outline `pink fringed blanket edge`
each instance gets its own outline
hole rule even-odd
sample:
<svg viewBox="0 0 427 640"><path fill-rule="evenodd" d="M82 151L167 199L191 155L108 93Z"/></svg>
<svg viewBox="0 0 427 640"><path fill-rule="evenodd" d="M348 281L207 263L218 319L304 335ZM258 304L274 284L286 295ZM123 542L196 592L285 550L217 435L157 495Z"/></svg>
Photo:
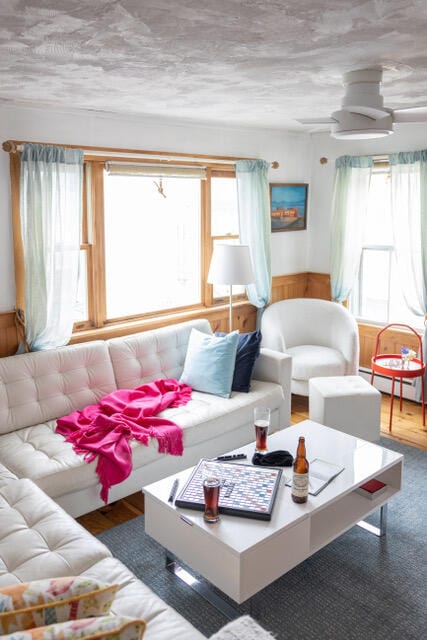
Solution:
<svg viewBox="0 0 427 640"><path fill-rule="evenodd" d="M173 379L159 379L132 389L119 389L103 397L98 404L85 407L57 420L56 432L64 436L66 441L71 443L75 452L82 455L87 463L97 460L96 470L102 487L100 494L102 500L108 504L108 495L110 487L123 481L129 476L132 470L132 453L129 441L132 437L148 447L151 438L157 438L159 453L181 456L183 452L183 430L178 424L157 415L168 407L177 407L187 404L191 398L192 388Z"/></svg>

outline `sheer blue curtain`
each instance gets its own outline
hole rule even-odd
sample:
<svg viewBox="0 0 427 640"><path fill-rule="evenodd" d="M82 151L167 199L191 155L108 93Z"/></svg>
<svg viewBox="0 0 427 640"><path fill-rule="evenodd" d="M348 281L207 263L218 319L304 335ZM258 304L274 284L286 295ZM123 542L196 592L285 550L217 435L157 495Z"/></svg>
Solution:
<svg viewBox="0 0 427 640"><path fill-rule="evenodd" d="M400 152L389 156L391 168L391 205L396 261L405 301L413 313L425 318L427 313L427 150L411 152ZM427 357L427 326L424 332L423 341L424 361ZM417 390L420 400L421 394L421 384ZM427 375L425 380L427 385Z"/></svg>
<svg viewBox="0 0 427 640"><path fill-rule="evenodd" d="M342 302L348 299L355 282L359 268L367 210L369 189L373 163L373 158L369 156L342 156L336 159L336 169L332 205L331 238L331 292L333 300Z"/></svg>
<svg viewBox="0 0 427 640"><path fill-rule="evenodd" d="M259 326L261 315L263 310L270 300L271 286L271 229L268 173L269 165L265 160L242 160L236 162L236 174L238 198L239 228L240 240L242 244L249 245L252 260L255 282L247 286L247 294L251 303L258 308L257 319L257 326Z"/></svg>
<svg viewBox="0 0 427 640"><path fill-rule="evenodd" d="M21 154L21 169L20 202L25 278L25 337L30 350L37 351L65 345L70 340L73 324L73 310L77 295L82 205L83 151L44 145L24 144Z"/></svg>

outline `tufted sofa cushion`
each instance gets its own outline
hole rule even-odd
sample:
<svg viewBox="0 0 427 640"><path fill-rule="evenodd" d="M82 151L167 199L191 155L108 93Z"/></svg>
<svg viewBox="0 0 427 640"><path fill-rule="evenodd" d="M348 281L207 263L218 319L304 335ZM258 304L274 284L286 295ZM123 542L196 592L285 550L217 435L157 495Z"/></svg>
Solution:
<svg viewBox="0 0 427 640"><path fill-rule="evenodd" d="M0 489L0 587L36 579L83 574L90 578L111 584L118 584L119 588L110 611L114 614L142 618L148 623L143 640L160 640L164 638L178 638L182 640L203 640L204 636L156 595L118 560L114 558L105 546L85 530L29 480L15 480Z"/></svg>
<svg viewBox="0 0 427 640"><path fill-rule="evenodd" d="M107 548L100 542L91 536L56 504L28 479L9 482L0 489L0 585L5 586L20 582L59 576L76 575L83 572L96 562L111 555Z"/></svg>
<svg viewBox="0 0 427 640"><path fill-rule="evenodd" d="M159 640L163 638L174 638L181 640L201 640L205 637L199 632L187 621L157 596L123 564L115 558L105 558L84 572L85 576L101 580L108 576L109 580L121 587L116 596L110 612L116 615L137 616L142 616L147 623L147 628L143 640Z"/></svg>
<svg viewBox="0 0 427 640"><path fill-rule="evenodd" d="M99 480L95 470L96 463L87 464L81 455L76 454L72 448L72 444L65 441L64 437L55 433L56 419L48 422L18 430L4 435L0 437L0 458L6 462L10 471L18 478L31 478L49 495L53 497L89 486L97 484Z"/></svg>
<svg viewBox="0 0 427 640"><path fill-rule="evenodd" d="M14 480L18 477L14 474L7 468L2 464L0 462L0 487L10 482L10 480Z"/></svg>
<svg viewBox="0 0 427 640"><path fill-rule="evenodd" d="M115 389L115 380L107 345L102 340L51 350L0 358L0 435L31 425L42 423L68 414L76 409L81 409L88 405L97 403L100 398Z"/></svg>
<svg viewBox="0 0 427 640"><path fill-rule="evenodd" d="M113 338L107 342L116 379L117 388L134 388L158 378L172 378L179 379L183 369L189 338L192 328L208 334L212 333L209 322L204 319L200 319L141 333L119 338Z"/></svg>
<svg viewBox="0 0 427 640"><path fill-rule="evenodd" d="M81 455L74 453L71 443L66 442L64 438L55 433L56 420L8 433L0 437L0 458L7 461L9 477L15 475L20 478L31 477L50 497L57 498L67 493L98 485L99 480L95 470L97 462L86 463ZM253 381L250 394L234 392L230 399L219 398L215 396L198 392L193 392L191 401L186 405L166 410L160 413L184 428L184 446L187 451L217 437L224 438L224 450L235 447L232 439L227 447L227 433L233 438L233 431L245 423L252 424L253 408L263 402L274 407L281 403L281 388L276 384L267 382ZM157 441L152 441L148 448L135 440L130 440L134 471L156 461L159 457ZM168 456L171 468L178 461ZM141 476L139 488L143 481ZM209 444L205 451L209 451Z"/></svg>

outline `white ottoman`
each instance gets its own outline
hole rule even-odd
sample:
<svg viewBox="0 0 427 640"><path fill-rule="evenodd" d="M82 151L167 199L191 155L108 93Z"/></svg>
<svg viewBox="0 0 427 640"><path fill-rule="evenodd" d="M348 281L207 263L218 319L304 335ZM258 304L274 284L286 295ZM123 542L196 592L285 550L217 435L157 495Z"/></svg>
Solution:
<svg viewBox="0 0 427 640"><path fill-rule="evenodd" d="M380 436L381 393L360 376L336 376L332 377L318 377L309 379L309 419L354 436L371 441L377 441Z"/></svg>

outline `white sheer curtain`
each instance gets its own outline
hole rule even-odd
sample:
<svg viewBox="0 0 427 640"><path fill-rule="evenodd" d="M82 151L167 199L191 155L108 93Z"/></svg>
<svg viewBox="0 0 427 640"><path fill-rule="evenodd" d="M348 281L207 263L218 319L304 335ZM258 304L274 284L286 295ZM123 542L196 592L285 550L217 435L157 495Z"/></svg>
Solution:
<svg viewBox="0 0 427 640"><path fill-rule="evenodd" d="M24 144L21 154L21 177L20 204L25 276L25 331L26 341L30 350L37 351L65 345L70 340L73 324L73 308L76 299L78 279L82 199L83 151L44 145Z"/></svg>
<svg viewBox="0 0 427 640"><path fill-rule="evenodd" d="M270 300L271 288L271 235L270 204L268 174L269 164L263 160L242 160L236 162L236 175L238 198L239 228L240 242L250 247L255 283L247 286L247 294L251 303L258 308L257 321L258 327L263 310Z"/></svg>
<svg viewBox="0 0 427 640"><path fill-rule="evenodd" d="M332 206L331 237L331 292L333 301L342 302L348 299L355 282L359 268L363 239L363 234L367 211L369 189L373 163L373 158L369 156L342 156L336 159L336 168Z"/></svg>
<svg viewBox="0 0 427 640"><path fill-rule="evenodd" d="M427 150L411 152L400 152L389 156L391 168L391 205L396 262L404 296L406 303L413 313L425 318L427 313ZM423 338L424 361L427 356L427 326ZM419 385L419 399L421 392L421 385Z"/></svg>

